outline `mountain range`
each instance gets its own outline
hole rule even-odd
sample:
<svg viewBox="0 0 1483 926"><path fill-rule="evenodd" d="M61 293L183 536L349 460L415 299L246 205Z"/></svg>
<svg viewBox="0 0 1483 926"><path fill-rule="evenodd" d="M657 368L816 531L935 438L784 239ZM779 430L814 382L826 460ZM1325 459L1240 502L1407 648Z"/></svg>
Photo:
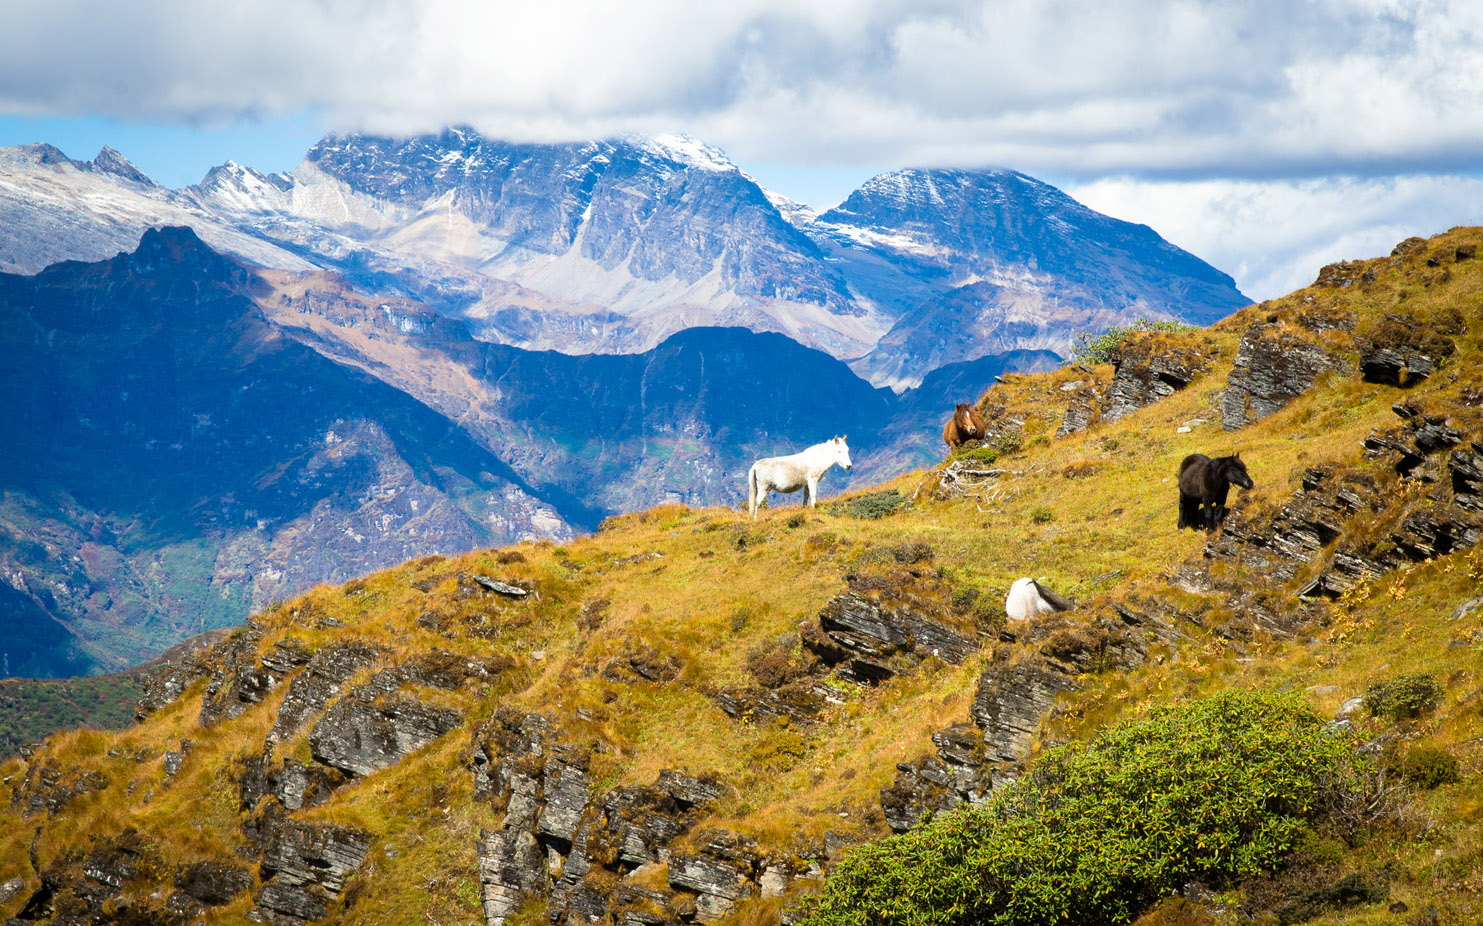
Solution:
<svg viewBox="0 0 1483 926"><path fill-rule="evenodd" d="M858 466L825 478L826 493L935 461L944 409L971 398L1004 372L1054 368L1072 332L1146 315L1206 322L1245 302L1228 278L1143 228L1095 214L1049 186L1011 171L897 171L877 178L822 216L764 190L716 149L687 139L623 139L568 145L518 145L455 129L414 139L327 137L292 174L265 175L229 162L183 191L161 188L111 148L82 163L45 144L0 149L0 333L7 356L0 421L16 450L0 463L0 605L13 671L41 676L80 674L134 665L188 634L227 625L283 596L410 558L590 531L606 516L659 503L737 504L749 462L847 433Z"/></svg>
<svg viewBox="0 0 1483 926"><path fill-rule="evenodd" d="M479 340L571 354L643 352L678 330L704 325L778 332L844 360L874 385L909 388L937 367L1016 349L1047 349L1066 356L1073 335L1148 316L1204 324L1248 303L1230 277L1160 238L1152 229L1100 215L1048 185L1008 169L905 169L881 174L823 215L764 189L718 149L686 137L630 137L570 144L519 144L457 128L417 137L330 136L314 146L292 173L265 174L229 161L182 191L161 188L111 148L84 163L43 144L0 151L0 269L31 273L60 259L99 259L131 247L146 226L188 224L211 246L268 269L335 271L367 295L412 299L466 323Z"/></svg>

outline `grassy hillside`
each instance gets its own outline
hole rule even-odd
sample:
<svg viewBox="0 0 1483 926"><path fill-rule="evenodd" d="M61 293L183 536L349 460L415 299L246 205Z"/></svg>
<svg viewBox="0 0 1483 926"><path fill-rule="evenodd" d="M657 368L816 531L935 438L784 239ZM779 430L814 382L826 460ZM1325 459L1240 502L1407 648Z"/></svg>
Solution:
<svg viewBox="0 0 1483 926"><path fill-rule="evenodd" d="M1483 586L1476 497L1453 456L1483 440L1483 262L1471 259L1483 230L1462 228L1428 242L1404 242L1391 257L1326 268L1317 285L1197 331L1142 333L1125 345L1124 358L1175 358L1193 377L1161 402L1056 438L1069 403L1102 399L1114 377L1110 365L1004 378L980 402L996 431L991 453L969 450L961 467L908 474L846 501L806 512L784 502L754 523L736 511L670 506L612 519L590 537L414 562L282 604L178 671L181 692L128 731L58 733L37 755L0 766L12 800L0 809L0 882L22 879L0 910L58 922L89 911L238 923L250 912L286 923L289 887L317 918L343 923L510 922L770 922L820 890L846 898L824 875L844 864L867 886L877 877L848 847L886 837L902 814L940 827L955 787L999 795L1056 745L1086 741L1133 719L1223 692L1286 692L1323 723L1344 707L1343 735L1383 800L1345 825L1311 814L1260 862L1197 887L1202 871L1164 871L1181 896L1163 902L1143 893L1118 916L1182 922L1255 917L1273 921L1473 923L1483 882L1483 607L1467 608ZM1228 383L1251 338L1324 355L1316 380L1281 410L1235 431L1221 429ZM1177 530L1176 468L1186 454L1241 452L1256 488L1231 495L1232 513L1221 536ZM430 731L377 771L345 771L351 727L369 717L402 731ZM1001 601L1012 580L1028 574L1081 603L1076 610L1006 627ZM1383 349L1404 356L1403 387L1363 379ZM884 614L908 631L889 645L859 629ZM212 865L235 872L222 892L192 887ZM302 862L329 843L349 847L316 862ZM900 922L939 922L918 909ZM959 783L933 782L940 765Z"/></svg>

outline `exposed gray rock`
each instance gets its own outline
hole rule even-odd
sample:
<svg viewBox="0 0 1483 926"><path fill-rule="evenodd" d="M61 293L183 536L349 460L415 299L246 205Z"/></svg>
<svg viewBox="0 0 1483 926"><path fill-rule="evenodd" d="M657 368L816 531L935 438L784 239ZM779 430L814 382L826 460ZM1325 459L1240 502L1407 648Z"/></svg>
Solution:
<svg viewBox="0 0 1483 926"><path fill-rule="evenodd" d="M858 681L874 683L893 676L896 671L887 664L894 656L903 656L915 662L932 655L950 664L958 664L977 648L977 642L908 608L886 604L861 590L850 591L831 599L820 613L819 633L805 633L804 642L825 664L841 667L840 672Z"/></svg>
<svg viewBox="0 0 1483 926"><path fill-rule="evenodd" d="M249 628L213 647L204 661L213 668L202 702L199 721L203 727L209 727L223 719L236 719L252 704L261 701L274 686L276 677L259 664L257 646L261 636L258 630Z"/></svg>
<svg viewBox="0 0 1483 926"><path fill-rule="evenodd" d="M1423 349L1400 343L1387 344L1371 342L1363 347L1361 353L1361 374L1366 381L1401 387L1410 387L1428 378L1435 372L1436 358Z"/></svg>
<svg viewBox="0 0 1483 926"><path fill-rule="evenodd" d="M1133 340L1121 348L1116 363L1114 377L1108 389L1101 411L1101 420L1114 423L1132 412L1155 403L1184 388L1208 368L1209 359L1206 355L1189 351L1168 352L1160 339L1144 337Z"/></svg>
<svg viewBox="0 0 1483 926"><path fill-rule="evenodd" d="M750 896L751 892L746 876L737 863L702 855L675 852L671 856L669 862L669 883L671 887L696 893L696 918L701 922L711 922L722 917L733 909L737 901Z"/></svg>
<svg viewBox="0 0 1483 926"><path fill-rule="evenodd" d="M718 799L722 793L721 787L713 781L695 778L673 770L665 769L660 772L657 781L657 786L667 792L685 808L707 804Z"/></svg>
<svg viewBox="0 0 1483 926"><path fill-rule="evenodd" d="M553 755L544 765L543 776L544 807L537 820L536 831L538 836L555 842L559 851L565 851L572 843L588 801L588 779L586 771L586 755L575 750L558 749L557 755Z"/></svg>
<svg viewBox="0 0 1483 926"><path fill-rule="evenodd" d="M333 705L311 731L309 739L312 754L317 761L356 775L367 775L398 762L407 755L457 727L463 720L463 714L457 710L435 708L409 697L391 694L400 686L395 672L382 672L367 685L359 686Z"/></svg>
<svg viewBox="0 0 1483 926"><path fill-rule="evenodd" d="M470 575L471 580L485 589L508 597L522 598L530 594L527 590L518 586L479 574Z"/></svg>
<svg viewBox="0 0 1483 926"><path fill-rule="evenodd" d="M923 757L911 763L898 763L895 781L881 789L881 805L888 824L894 832L902 832L916 825L929 813L945 812L966 804L981 804L998 782L995 769L986 759L983 732L973 725L958 725L935 732L932 737L937 749L937 757Z"/></svg>
<svg viewBox="0 0 1483 926"><path fill-rule="evenodd" d="M1448 464L1456 505L1468 510L1483 513L1483 444L1473 443L1469 447L1455 450L1449 455Z"/></svg>
<svg viewBox="0 0 1483 926"><path fill-rule="evenodd" d="M383 651L373 646L353 641L325 647L310 658L304 671L294 677L282 702L274 725L267 738L269 744L280 742L292 736L312 717L325 709L340 692L344 682L357 672L374 665L383 657Z"/></svg>
<svg viewBox="0 0 1483 926"><path fill-rule="evenodd" d="M327 913L330 897L342 892L348 879L364 863L370 847L370 835L358 829L305 823L288 819L270 810L261 823L262 858L260 872L264 885L257 895L249 918L259 922L288 923L322 918Z"/></svg>
<svg viewBox="0 0 1483 926"><path fill-rule="evenodd" d="M1050 711L1059 695L1080 688L1073 679L1062 673L1033 663L1006 666L997 664L987 666L981 676L969 714L982 730L987 758L1002 761L1017 761L1028 757L1032 743L1044 716Z"/></svg>
<svg viewBox="0 0 1483 926"><path fill-rule="evenodd" d="M304 765L290 758L285 758L280 769L268 775L268 784L272 792L285 809L293 811L322 804L331 797L335 789L347 781L348 777L344 772L319 765Z"/></svg>
<svg viewBox="0 0 1483 926"><path fill-rule="evenodd" d="M255 905L246 916L249 921L278 924L289 926L324 918L329 913L330 897L323 887L312 884L293 884L277 881L273 881L263 886L254 899Z"/></svg>
<svg viewBox="0 0 1483 926"><path fill-rule="evenodd" d="M74 799L83 795L100 790L106 785L106 779L95 770L74 770L66 773L50 765L37 763L30 765L20 786L13 790L11 806L21 806L23 816L30 817L44 810L48 816L54 815Z"/></svg>
<svg viewBox="0 0 1483 926"><path fill-rule="evenodd" d="M1070 401L1056 434L1058 438L1084 430L1098 419L1098 409L1094 403L1096 398L1090 390L1082 390Z"/></svg>
<svg viewBox="0 0 1483 926"><path fill-rule="evenodd" d="M1270 415L1310 388L1319 375L1336 368L1336 362L1323 347L1277 325L1259 323L1250 327L1242 338L1222 401L1222 425L1227 430L1234 430Z"/></svg>
<svg viewBox="0 0 1483 926"><path fill-rule="evenodd" d="M716 695L717 704L731 717L750 721L786 719L791 723L806 724L812 722L827 705L828 699L811 685L795 683L776 689L753 688L722 691Z"/></svg>
<svg viewBox="0 0 1483 926"><path fill-rule="evenodd" d="M309 660L311 655L304 643L292 638L286 638L277 642L261 659L261 668L279 677L285 677L295 669L306 664Z"/></svg>
<svg viewBox="0 0 1483 926"><path fill-rule="evenodd" d="M250 871L237 865L213 861L193 863L175 875L175 892L166 903L166 913L183 920L203 915L208 908L225 904L251 887L253 879Z"/></svg>
<svg viewBox="0 0 1483 926"><path fill-rule="evenodd" d="M184 755L182 752L171 750L165 753L163 759L163 769L167 777L172 777L178 773L183 763Z"/></svg>
<svg viewBox="0 0 1483 926"><path fill-rule="evenodd" d="M478 867L481 885L481 898L487 923L491 926L502 926L520 907L526 899L544 896L548 890L549 878L546 871L545 854L529 830L508 828L500 831L482 831L478 847Z"/></svg>
<svg viewBox="0 0 1483 926"><path fill-rule="evenodd" d="M0 883L0 904L6 904L19 895L24 888L26 883L24 878L16 877Z"/></svg>
<svg viewBox="0 0 1483 926"><path fill-rule="evenodd" d="M145 678L143 691L135 709L136 720L142 721L152 714L174 703L196 680L208 676L209 672L205 667L193 660L178 664L170 664L148 673Z"/></svg>

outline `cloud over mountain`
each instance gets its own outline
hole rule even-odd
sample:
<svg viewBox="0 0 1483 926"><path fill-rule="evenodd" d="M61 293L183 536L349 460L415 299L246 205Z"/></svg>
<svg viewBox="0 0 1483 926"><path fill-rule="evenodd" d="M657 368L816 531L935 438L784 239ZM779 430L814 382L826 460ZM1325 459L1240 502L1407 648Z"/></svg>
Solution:
<svg viewBox="0 0 1483 926"><path fill-rule="evenodd" d="M1031 2L868 2L754 0L698 5L671 0L616 6L588 1L532 5L339 1L306 4L272 0L236 7L166 0L141 7L23 0L10 6L0 46L0 112L102 114L142 120L222 120L318 108L336 125L405 132L463 121L504 136L551 139L682 128L718 142L743 159L841 162L868 156L875 163L996 163L1072 177L1124 171L1236 176L1443 171L1473 166L1483 124L1483 100L1470 90L1483 75L1483 10L1462 0L1427 0L1401 4L1340 0L1292 6L1283 3Z"/></svg>

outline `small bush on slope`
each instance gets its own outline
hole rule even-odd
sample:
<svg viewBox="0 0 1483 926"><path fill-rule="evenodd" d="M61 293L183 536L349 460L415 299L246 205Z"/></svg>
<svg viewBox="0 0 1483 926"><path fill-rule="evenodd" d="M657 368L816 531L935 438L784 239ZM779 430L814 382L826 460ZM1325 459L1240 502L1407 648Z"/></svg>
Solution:
<svg viewBox="0 0 1483 926"><path fill-rule="evenodd" d="M1330 800L1363 787L1369 768L1350 743L1291 695L1225 693L1113 727L1090 743L1046 752L1026 778L1008 787L987 806L951 812L907 833L860 848L837 867L821 896L806 902L803 926L859 926L965 924L1125 923L1163 894L1193 878L1219 886L1270 870L1281 862L1308 821L1321 817Z"/></svg>

